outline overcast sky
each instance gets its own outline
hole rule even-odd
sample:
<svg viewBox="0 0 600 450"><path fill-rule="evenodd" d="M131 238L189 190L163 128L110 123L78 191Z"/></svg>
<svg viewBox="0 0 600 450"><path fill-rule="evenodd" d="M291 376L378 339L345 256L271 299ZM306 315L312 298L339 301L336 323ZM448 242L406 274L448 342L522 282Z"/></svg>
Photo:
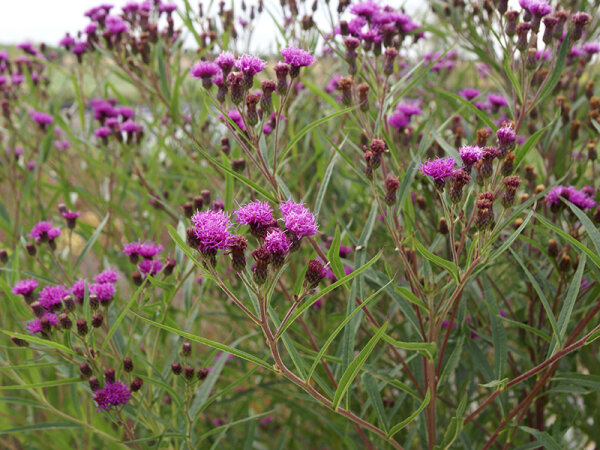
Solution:
<svg viewBox="0 0 600 450"><path fill-rule="evenodd" d="M109 3L119 7L123 6L129 0L21 0L17 1L1 0L2 8L0 15L0 44L16 44L27 40L35 42L43 42L56 45L68 30L73 35L90 21L82 15L87 10L102 3ZM257 28L257 38L272 41L275 31L270 17L265 13L263 19ZM425 0L388 0L381 3L397 7L404 5L410 10L416 6L426 4ZM265 5L273 5L279 12L279 0L264 0ZM190 0L191 7L197 7L199 0ZM259 0L245 0L248 5L257 4ZM183 5L183 0L171 0L181 6ZM227 0L227 5L232 0ZM235 0L237 4L241 0ZM307 0L309 4L313 0ZM332 0L332 4L336 3Z"/></svg>

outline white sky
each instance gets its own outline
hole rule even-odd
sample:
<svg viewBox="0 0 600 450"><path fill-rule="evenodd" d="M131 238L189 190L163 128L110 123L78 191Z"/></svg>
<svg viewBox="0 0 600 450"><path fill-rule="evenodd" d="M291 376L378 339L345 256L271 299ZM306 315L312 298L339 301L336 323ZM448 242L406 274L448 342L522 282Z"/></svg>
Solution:
<svg viewBox="0 0 600 450"><path fill-rule="evenodd" d="M123 6L128 0L21 0L17 1L7 0L0 0L2 11L0 15L0 44L16 44L24 41L43 42L56 45L68 30L73 36L78 31L83 29L89 20L82 15L85 11L102 3L114 4L116 8ZM255 39L272 41L276 31L269 16L265 13L256 30ZM424 0L386 0L383 4L399 7L403 4L409 11L424 4ZM275 11L280 11L279 0L264 0L265 5L271 5ZM189 0L190 6L197 8L199 0ZM246 0L247 5L257 4L258 0ZM180 6L184 5L182 0L172 0ZM306 4L311 5L312 0L308 0ZM231 0L226 0L227 5L231 4ZM331 4L335 6L335 0L331 0ZM235 0L237 6L241 0ZM204 4L210 3L205 0ZM319 0L321 4L324 0ZM217 4L218 0L213 1Z"/></svg>

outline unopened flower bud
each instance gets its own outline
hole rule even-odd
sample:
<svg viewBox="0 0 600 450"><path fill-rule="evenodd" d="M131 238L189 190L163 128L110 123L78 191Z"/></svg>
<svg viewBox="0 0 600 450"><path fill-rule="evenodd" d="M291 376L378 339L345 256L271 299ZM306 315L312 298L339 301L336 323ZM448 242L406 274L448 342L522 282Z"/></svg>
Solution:
<svg viewBox="0 0 600 450"><path fill-rule="evenodd" d="M76 322L77 330L79 335L83 336L87 335L88 331L88 326L86 321L85 318L78 318Z"/></svg>
<svg viewBox="0 0 600 450"><path fill-rule="evenodd" d="M66 313L63 313L59 315L58 319L63 329L71 329L73 325L73 324L71 320Z"/></svg>
<svg viewBox="0 0 600 450"><path fill-rule="evenodd" d="M130 386L130 390L133 392L136 392L140 390L143 385L143 381L141 378L137 377L135 377Z"/></svg>
<svg viewBox="0 0 600 450"><path fill-rule="evenodd" d="M191 366L189 365L184 368L184 376L187 380L191 380L194 376L195 372L195 369Z"/></svg>
<svg viewBox="0 0 600 450"><path fill-rule="evenodd" d="M110 368L109 368L104 371L105 381L108 383L114 383L116 374L114 369Z"/></svg>
<svg viewBox="0 0 600 450"><path fill-rule="evenodd" d="M89 383L90 389L94 392L100 389L100 385L99 381L96 376L91 376L88 381Z"/></svg>
<svg viewBox="0 0 600 450"><path fill-rule="evenodd" d="M133 369L133 362L131 358L129 357L125 357L123 361L123 368L125 372L131 372Z"/></svg>
<svg viewBox="0 0 600 450"><path fill-rule="evenodd" d="M197 375L198 379L202 381L203 380L207 377L209 372L208 369L204 368L202 368L198 370Z"/></svg>
<svg viewBox="0 0 600 450"><path fill-rule="evenodd" d="M324 279L326 274L325 269L323 265L320 261L314 259L309 261L308 266L305 276L305 283L309 289L313 289L317 287L320 282Z"/></svg>
<svg viewBox="0 0 600 450"><path fill-rule="evenodd" d="M182 345L181 353L183 356L187 356L191 355L192 349L191 343L189 342L184 342Z"/></svg>

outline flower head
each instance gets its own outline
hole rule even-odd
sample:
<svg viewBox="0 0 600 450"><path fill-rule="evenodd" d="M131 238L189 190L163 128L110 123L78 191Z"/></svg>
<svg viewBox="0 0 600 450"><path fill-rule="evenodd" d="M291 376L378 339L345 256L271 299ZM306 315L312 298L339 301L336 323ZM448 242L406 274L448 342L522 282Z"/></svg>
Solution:
<svg viewBox="0 0 600 450"><path fill-rule="evenodd" d="M308 52L304 50L298 48L292 47L282 49L281 54L284 58L284 62L294 67L302 67L311 65L316 59Z"/></svg>
<svg viewBox="0 0 600 450"><path fill-rule="evenodd" d="M437 158L433 160L424 162L421 166L420 170L422 174L433 178L435 182L443 183L449 178L453 175L455 168L455 162L453 158L448 157L446 158Z"/></svg>
<svg viewBox="0 0 600 450"><path fill-rule="evenodd" d="M52 221L41 221L34 226L29 234L29 237L34 238L37 244L38 243L48 240L53 240L61 234L60 228L54 227Z"/></svg>
<svg viewBox="0 0 600 450"><path fill-rule="evenodd" d="M273 212L269 204L265 202L255 201L239 208L235 213L236 219L239 223L245 225L266 226L270 224L274 221Z"/></svg>
<svg viewBox="0 0 600 450"><path fill-rule="evenodd" d="M220 67L216 63L212 62L202 61L198 61L191 66L190 71L191 76L198 79L209 79L221 71Z"/></svg>
<svg viewBox="0 0 600 450"><path fill-rule="evenodd" d="M113 298L115 294L115 287L113 283L108 282L106 283L94 283L89 285L89 292L96 295L100 303L104 304L110 302Z"/></svg>
<svg viewBox="0 0 600 450"><path fill-rule="evenodd" d="M463 162L466 167L471 167L472 165L483 157L483 152L481 148L477 146L465 146L460 148L459 149L459 154Z"/></svg>
<svg viewBox="0 0 600 450"><path fill-rule="evenodd" d="M149 274L153 276L157 274L162 269L163 265L160 260L155 260L143 259L139 264L139 269L141 273L145 274Z"/></svg>
<svg viewBox="0 0 600 450"><path fill-rule="evenodd" d="M409 116L402 112L397 112L393 114L392 114L389 119L389 125L396 129L401 130L405 128L410 122L410 116Z"/></svg>
<svg viewBox="0 0 600 450"><path fill-rule="evenodd" d="M151 259L163 250L163 247L154 243L154 242L147 241L140 245L137 253L145 259Z"/></svg>
<svg viewBox="0 0 600 450"><path fill-rule="evenodd" d="M219 66L219 68L225 72L229 72L233 68L235 64L235 58L233 54L229 52L222 52L219 56L215 58L214 62Z"/></svg>
<svg viewBox="0 0 600 450"><path fill-rule="evenodd" d="M270 253L275 254L286 254L289 252L291 244L285 233L279 229L271 229L268 233L265 239L264 246Z"/></svg>
<svg viewBox="0 0 600 450"><path fill-rule="evenodd" d="M45 129L48 126L53 123L53 117L50 115L42 112L36 111L34 110L29 113L31 120L35 122L40 127Z"/></svg>
<svg viewBox="0 0 600 450"><path fill-rule="evenodd" d="M130 401L131 393L128 387L123 383L119 381L114 381L116 382L106 384L103 388L94 393L94 399L97 404L97 411L103 410L108 411L114 406L125 405Z"/></svg>
<svg viewBox="0 0 600 450"><path fill-rule="evenodd" d="M488 95L488 99L489 101L493 106L500 107L508 106L508 102L507 101L501 94L496 93L492 93Z"/></svg>
<svg viewBox="0 0 600 450"><path fill-rule="evenodd" d="M110 33L114 35L118 35L127 31L128 30L128 26L126 22L118 16L107 16L105 19L105 24L106 28Z"/></svg>
<svg viewBox="0 0 600 450"><path fill-rule="evenodd" d="M591 209L597 204L588 194L585 189L578 190L573 186L564 186L560 185L551 189L545 198L548 205L553 209L558 209L562 206L561 197L583 210Z"/></svg>
<svg viewBox="0 0 600 450"><path fill-rule="evenodd" d="M465 99L469 101L479 96L480 92L476 89L472 88L466 88L458 92L458 95Z"/></svg>
<svg viewBox="0 0 600 450"><path fill-rule="evenodd" d="M235 65L240 71L246 75L255 75L260 72L263 71L266 66L266 62L256 56L250 55L243 55L236 60Z"/></svg>
<svg viewBox="0 0 600 450"><path fill-rule="evenodd" d="M220 211L210 211L198 212L192 216L191 220L194 226L196 237L199 242L199 250L203 252L206 251L215 251L221 249L225 249L227 245L227 240L230 235L229 229L231 225L229 217L224 212Z"/></svg>
<svg viewBox="0 0 600 450"><path fill-rule="evenodd" d="M84 299L85 294L86 282L85 280L80 279L72 285L70 292L70 293L80 301Z"/></svg>
<svg viewBox="0 0 600 450"><path fill-rule="evenodd" d="M294 235L299 238L316 234L318 231L318 227L314 215L301 203L296 203L292 201L286 201L280 205L280 209L284 217L284 222L287 230Z"/></svg>
<svg viewBox="0 0 600 450"><path fill-rule="evenodd" d="M38 287L39 283L34 279L25 279L27 280L22 280L16 283L12 288L12 293L16 295L21 295L28 296Z"/></svg>
<svg viewBox="0 0 600 450"><path fill-rule="evenodd" d="M516 137L514 130L511 126L503 126L497 130L496 134L499 142L501 146L509 146L515 141Z"/></svg>
<svg viewBox="0 0 600 450"><path fill-rule="evenodd" d="M50 311L52 310L61 304L63 298L68 295L68 291L65 285L56 285L54 286L47 286L40 291L38 300L44 309Z"/></svg>
<svg viewBox="0 0 600 450"><path fill-rule="evenodd" d="M27 329L30 334L36 334L42 332L42 319L48 319L49 324L52 326L57 326L58 322L58 319L56 314L48 312L45 312L42 316L32 320L27 323Z"/></svg>
<svg viewBox="0 0 600 450"><path fill-rule="evenodd" d="M95 278L96 283L108 283L115 284L116 282L119 278L120 277L118 273L110 269L107 269L96 275Z"/></svg>

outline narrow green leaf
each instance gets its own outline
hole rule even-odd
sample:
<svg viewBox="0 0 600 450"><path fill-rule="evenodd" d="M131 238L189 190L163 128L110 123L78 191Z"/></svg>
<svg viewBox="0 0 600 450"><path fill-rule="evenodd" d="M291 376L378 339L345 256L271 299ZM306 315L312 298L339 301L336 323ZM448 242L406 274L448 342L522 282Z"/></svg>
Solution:
<svg viewBox="0 0 600 450"><path fill-rule="evenodd" d="M46 431L55 429L78 428L82 425L74 423L50 422L45 423L38 423L30 425L23 426L5 429L0 429L0 435L37 431Z"/></svg>
<svg viewBox="0 0 600 450"><path fill-rule="evenodd" d="M42 339L32 335L9 331L1 329L0 328L0 332L10 337L15 337L33 343L54 348L70 355L77 355L76 352L63 345L56 342L50 340Z"/></svg>
<svg viewBox="0 0 600 450"><path fill-rule="evenodd" d="M321 183L315 204L313 212L315 216L318 216L330 181L337 158L337 153L333 155L333 156L326 170Z"/></svg>
<svg viewBox="0 0 600 450"><path fill-rule="evenodd" d="M540 431L536 429L525 426L520 426L519 428L524 431L530 434L536 438L536 442L546 450L562 450L563 448L551 435L544 431Z"/></svg>
<svg viewBox="0 0 600 450"><path fill-rule="evenodd" d="M569 201L565 200L564 198L560 198L572 211L577 217L583 226L591 240L594 245L597 254L600 254L600 232L597 227L581 209Z"/></svg>
<svg viewBox="0 0 600 450"><path fill-rule="evenodd" d="M422 411L426 408L429 403L431 399L431 393L428 389L423 401L418 408L418 409L405 419L392 427L388 434L389 439L400 430L408 425L415 420Z"/></svg>
<svg viewBox="0 0 600 450"><path fill-rule="evenodd" d="M298 317L304 313L309 308L319 299L336 288L345 284L366 270L380 258L382 254L380 250L369 262L342 278L328 286L324 289L318 292L305 301L303 305L295 312L275 338L276 339L280 337Z"/></svg>
<svg viewBox="0 0 600 450"><path fill-rule="evenodd" d="M383 430L387 433L388 429L387 420L384 408L383 403L376 380L372 374L368 373L364 373L362 376L362 380L366 391L375 412L380 425Z"/></svg>
<svg viewBox="0 0 600 450"><path fill-rule="evenodd" d="M334 238L327 255L329 261L333 272L337 279L342 279L345 275L344 266L339 255L339 250L341 243L341 235L340 231L339 226L336 226Z"/></svg>
<svg viewBox="0 0 600 450"><path fill-rule="evenodd" d="M404 287L400 286L395 286L393 290L410 302L418 306L426 311L428 311L427 305L408 289Z"/></svg>
<svg viewBox="0 0 600 450"><path fill-rule="evenodd" d="M436 342L427 342L423 343L413 342L405 342L397 340L393 338L386 334L383 336L383 340L392 345L398 348L409 350L413 350L417 351L425 356L430 360L434 359L437 349Z"/></svg>
<svg viewBox="0 0 600 450"><path fill-rule="evenodd" d="M600 269L600 258L597 253L595 253L569 234L557 227L541 215L536 214L536 219L540 221L543 225L559 234L562 238L569 242L580 250L587 255L594 264Z"/></svg>
<svg viewBox="0 0 600 450"><path fill-rule="evenodd" d="M364 308L368 306L393 280L390 280L386 285L382 287L354 309L351 313L344 318L332 332L327 339L325 343L317 355L313 364L309 371L307 378L307 381L310 380L314 371L318 365L319 362L335 338L356 314Z"/></svg>
<svg viewBox="0 0 600 450"><path fill-rule="evenodd" d="M562 338L560 338L556 321L550 305L544 293L539 284L535 278L528 269L518 254L511 248L508 249L512 253L513 257L519 264L529 280L529 281L538 295L546 314L554 335L557 337L558 344L561 345L562 341Z"/></svg>
<svg viewBox="0 0 600 450"><path fill-rule="evenodd" d="M514 169L517 169L529 151L534 148L544 132L551 126L553 125L554 121L549 123L549 124L535 132L535 133L528 138L524 145L519 147L515 152L515 156Z"/></svg>
<svg viewBox="0 0 600 450"><path fill-rule="evenodd" d="M73 377L73 378L53 380L43 382L27 384L12 385L6 386L0 385L0 390L19 390L28 389L43 388L59 386L69 384L77 383L81 383L82 379L79 377Z"/></svg>
<svg viewBox="0 0 600 450"><path fill-rule="evenodd" d="M106 216L98 226L90 238L87 242L82 251L78 257L73 270L76 271L79 267L88 252L92 247L98 238L103 229L107 222L110 216L107 214Z"/></svg>
<svg viewBox="0 0 600 450"><path fill-rule="evenodd" d="M458 268L454 263L432 253L420 243L418 239L413 238L413 242L417 250L422 256L436 265L442 268L448 272L454 279L458 284L460 281L460 277Z"/></svg>
<svg viewBox="0 0 600 450"><path fill-rule="evenodd" d="M133 305L144 288L148 279L147 277L134 293L129 301L123 309L115 321L112 325L103 342L100 351L102 352L105 347L109 342L112 336L115 332L126 315L129 310Z"/></svg>
<svg viewBox="0 0 600 450"><path fill-rule="evenodd" d="M232 347L198 336L180 330L154 321L146 318L134 311L131 311L142 320L154 326L175 334L179 335L192 341L197 342L222 351L230 353L238 357L258 365L272 371L274 370L269 363L246 352L232 348Z"/></svg>
<svg viewBox="0 0 600 450"><path fill-rule="evenodd" d="M483 122L496 133L498 127L491 121L486 113L480 110L474 106L471 102L464 99L458 95L444 90L435 88L434 92L438 93L442 96L453 100L458 102L466 107L469 111L477 116Z"/></svg>
<svg viewBox="0 0 600 450"><path fill-rule="evenodd" d="M342 375L335 393L332 406L334 410L337 410L344 396L350 387L357 374L365 363L379 341L384 335L390 321L386 321L360 352L357 356L349 365Z"/></svg>
<svg viewBox="0 0 600 450"><path fill-rule="evenodd" d="M338 117L356 109L356 106L352 106L336 112L322 118L311 123L306 126L295 135L290 141L280 156L281 161L291 150L296 143L310 131L316 127L334 118Z"/></svg>

